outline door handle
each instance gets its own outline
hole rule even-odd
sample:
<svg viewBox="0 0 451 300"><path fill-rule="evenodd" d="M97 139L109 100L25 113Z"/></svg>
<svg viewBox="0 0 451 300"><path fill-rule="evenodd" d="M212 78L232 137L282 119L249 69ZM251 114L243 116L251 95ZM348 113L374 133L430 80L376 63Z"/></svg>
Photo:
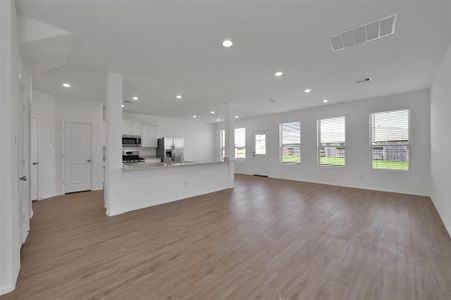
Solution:
<svg viewBox="0 0 451 300"><path fill-rule="evenodd" d="M27 179L27 177L25 176L21 176L19 179L19 180L24 181L28 180Z"/></svg>
<svg viewBox="0 0 451 300"><path fill-rule="evenodd" d="M38 165L38 162L33 162L32 165Z"/></svg>
<svg viewBox="0 0 451 300"><path fill-rule="evenodd" d="M91 161L92 160L88 159L87 162L90 163Z"/></svg>

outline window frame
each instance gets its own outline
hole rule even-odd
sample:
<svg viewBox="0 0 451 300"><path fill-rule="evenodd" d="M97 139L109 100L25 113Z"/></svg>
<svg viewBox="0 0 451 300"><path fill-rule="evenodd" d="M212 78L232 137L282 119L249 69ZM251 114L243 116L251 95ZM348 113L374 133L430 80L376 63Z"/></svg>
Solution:
<svg viewBox="0 0 451 300"><path fill-rule="evenodd" d="M253 141L253 155L254 157L258 155L268 155L268 149L267 145L268 139L268 132L265 131L264 133L258 133L254 132L252 135ZM265 149L264 147L265 153L257 153L257 149L256 136L258 135L264 135L265 137Z"/></svg>
<svg viewBox="0 0 451 300"><path fill-rule="evenodd" d="M283 165L295 165L303 163L302 154L302 122L300 121L287 121L285 122L279 123L279 163ZM284 124L289 124L292 123L299 123L299 138L300 136L299 143L299 151L300 161L298 162L283 162L283 139L282 128Z"/></svg>
<svg viewBox="0 0 451 300"><path fill-rule="evenodd" d="M411 123L411 109L407 108L396 108L394 109L386 110L373 112L369 114L369 144L368 142L369 148L369 167L371 171L380 172L397 172L395 173L402 172L410 172L412 165L412 151L411 144L412 146ZM373 139L372 132L372 115L374 114L388 112L397 111L408 110L408 136L409 137L407 146L408 146L408 170L396 169L391 169L373 168L373 152L372 137Z"/></svg>
<svg viewBox="0 0 451 300"><path fill-rule="evenodd" d="M234 156L235 160L240 161L246 160L246 155L247 149L246 144L246 128L244 127L240 127L238 128L234 128ZM237 137L236 130L238 129L243 129L244 131L244 146L242 147L237 147L236 144L236 135ZM236 155L237 148L243 148L244 150L244 158L237 158Z"/></svg>
<svg viewBox="0 0 451 300"><path fill-rule="evenodd" d="M346 113L341 115L326 117L324 117L317 119L317 165L321 167L322 168L346 168L347 166L347 156L348 158L347 151L347 117ZM321 121L324 120L330 119L334 119L336 118L344 118L344 133L345 139L343 147L345 151L344 152L344 165L325 165L321 164L321 160L320 151L322 146L321 145Z"/></svg>

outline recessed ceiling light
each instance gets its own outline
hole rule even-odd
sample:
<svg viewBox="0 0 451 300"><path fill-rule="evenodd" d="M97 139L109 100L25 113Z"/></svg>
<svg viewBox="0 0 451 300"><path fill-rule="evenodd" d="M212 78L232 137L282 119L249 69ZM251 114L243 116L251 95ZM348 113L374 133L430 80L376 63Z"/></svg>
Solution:
<svg viewBox="0 0 451 300"><path fill-rule="evenodd" d="M121 107L124 108L125 106L126 105L122 104Z"/></svg>
<svg viewBox="0 0 451 300"><path fill-rule="evenodd" d="M281 77L283 74L283 72L279 71L278 71L273 74L277 77Z"/></svg>
<svg viewBox="0 0 451 300"><path fill-rule="evenodd" d="M240 117L237 115L235 115L235 119L238 119Z"/></svg>
<svg viewBox="0 0 451 300"><path fill-rule="evenodd" d="M224 40L222 44L224 47L229 48L233 45L233 42L232 41L227 39L228 40Z"/></svg>
<svg viewBox="0 0 451 300"><path fill-rule="evenodd" d="M197 115L193 115L194 120L196 117L197 119Z"/></svg>
<svg viewBox="0 0 451 300"><path fill-rule="evenodd" d="M308 88L303 91L306 93L310 93L313 91L309 88Z"/></svg>
<svg viewBox="0 0 451 300"><path fill-rule="evenodd" d="M215 111L213 110L209 112L212 114L215 114Z"/></svg>
<svg viewBox="0 0 451 300"><path fill-rule="evenodd" d="M220 122L222 120L219 118L215 121Z"/></svg>
<svg viewBox="0 0 451 300"><path fill-rule="evenodd" d="M134 96L133 95L132 100L136 101L140 99L136 96Z"/></svg>
<svg viewBox="0 0 451 300"><path fill-rule="evenodd" d="M324 103L328 103L330 101L328 99L324 99L323 102Z"/></svg>
<svg viewBox="0 0 451 300"><path fill-rule="evenodd" d="M182 99L182 96L181 95L177 95L176 97L178 100Z"/></svg>
<svg viewBox="0 0 451 300"><path fill-rule="evenodd" d="M62 86L66 88L70 88L71 86L71 84L67 83L62 83Z"/></svg>

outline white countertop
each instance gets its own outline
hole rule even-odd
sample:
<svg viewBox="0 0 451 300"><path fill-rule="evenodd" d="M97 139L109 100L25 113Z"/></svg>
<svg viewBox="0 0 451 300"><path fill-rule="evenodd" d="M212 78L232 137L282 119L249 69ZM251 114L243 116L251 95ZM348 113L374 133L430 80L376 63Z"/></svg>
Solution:
<svg viewBox="0 0 451 300"><path fill-rule="evenodd" d="M174 163L170 163L156 162L148 163L144 162L140 163L133 163L123 164L123 166L122 170L125 171L143 170L152 169L171 168L175 167L194 166L202 165L217 164L221 164L226 163L223 161L184 161L186 162Z"/></svg>

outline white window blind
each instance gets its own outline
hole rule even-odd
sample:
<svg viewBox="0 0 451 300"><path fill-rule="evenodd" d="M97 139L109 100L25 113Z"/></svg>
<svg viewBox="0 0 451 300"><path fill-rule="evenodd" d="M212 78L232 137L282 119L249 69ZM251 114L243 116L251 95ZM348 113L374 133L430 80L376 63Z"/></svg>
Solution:
<svg viewBox="0 0 451 300"><path fill-rule="evenodd" d="M280 129L280 156L281 162L286 164L293 163L301 163L301 126L300 122L290 122L288 123L283 123L279 125Z"/></svg>
<svg viewBox="0 0 451 300"><path fill-rule="evenodd" d="M245 142L246 144L245 128L236 128L235 130L235 134L234 139L235 139L234 143L235 151L235 158L238 159L245 159L246 155L246 149Z"/></svg>
<svg viewBox="0 0 451 300"><path fill-rule="evenodd" d="M319 132L319 143L318 147L319 155L319 164L323 166L345 166L345 141L346 143L345 135L345 116L339 117L324 119L319 120L318 128Z"/></svg>
<svg viewBox="0 0 451 300"><path fill-rule="evenodd" d="M225 130L223 129L224 130L220 130L220 158L223 159L224 159L225 155Z"/></svg>
<svg viewBox="0 0 451 300"><path fill-rule="evenodd" d="M405 109L401 110L373 113L370 115L371 129L371 143L372 168L375 169L402 170L409 170L409 110Z"/></svg>

